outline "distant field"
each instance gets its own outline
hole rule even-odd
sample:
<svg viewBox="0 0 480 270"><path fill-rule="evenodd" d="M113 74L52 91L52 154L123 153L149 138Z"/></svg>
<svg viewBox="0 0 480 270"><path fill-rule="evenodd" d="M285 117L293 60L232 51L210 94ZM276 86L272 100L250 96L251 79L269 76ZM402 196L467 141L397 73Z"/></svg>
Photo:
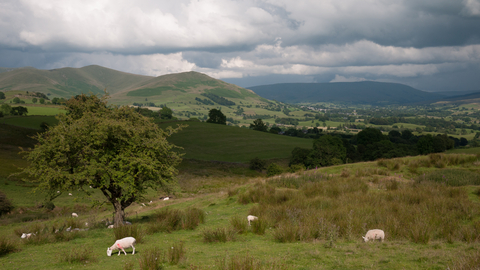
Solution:
<svg viewBox="0 0 480 270"><path fill-rule="evenodd" d="M34 115L32 116L15 116L0 118L0 123L11 125L28 128L35 129L40 129L40 123L45 122L49 125L54 125L58 122L54 116L40 115Z"/></svg>
<svg viewBox="0 0 480 270"><path fill-rule="evenodd" d="M60 113L65 112L60 106L56 107L52 107L36 106L26 106L28 110L28 115L56 115Z"/></svg>
<svg viewBox="0 0 480 270"><path fill-rule="evenodd" d="M201 122L173 122L159 124L163 128L170 126L176 127L176 123L189 125L178 133L171 136L168 141L184 148L185 155L184 158L204 160L213 160L231 162L247 162L254 157L258 157L262 159L285 159L290 157L292 150L296 147L311 148L313 143L311 139L306 139L284 136L235 127Z"/></svg>

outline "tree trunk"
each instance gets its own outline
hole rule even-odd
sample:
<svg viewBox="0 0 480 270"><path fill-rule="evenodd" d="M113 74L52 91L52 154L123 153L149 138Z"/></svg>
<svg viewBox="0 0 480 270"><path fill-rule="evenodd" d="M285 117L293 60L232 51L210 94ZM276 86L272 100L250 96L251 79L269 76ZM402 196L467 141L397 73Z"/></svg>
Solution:
<svg viewBox="0 0 480 270"><path fill-rule="evenodd" d="M114 226L117 227L123 225L124 225L124 220L125 216L124 209L121 203L117 200L115 200L113 204L115 210L114 221Z"/></svg>

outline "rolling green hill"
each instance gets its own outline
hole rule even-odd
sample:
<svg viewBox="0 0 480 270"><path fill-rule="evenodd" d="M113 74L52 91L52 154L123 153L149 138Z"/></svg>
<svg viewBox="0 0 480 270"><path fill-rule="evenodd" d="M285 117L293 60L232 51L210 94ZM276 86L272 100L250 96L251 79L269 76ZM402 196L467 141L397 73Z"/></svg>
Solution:
<svg viewBox="0 0 480 270"><path fill-rule="evenodd" d="M415 103L435 100L444 97L435 93L424 92L406 85L394 83L387 83L366 81L364 82L321 83L286 83L248 87L259 95L267 99L291 103L309 103L324 102L354 104L367 104L378 105L401 104Z"/></svg>
<svg viewBox="0 0 480 270"><path fill-rule="evenodd" d="M60 97L69 98L72 96L83 93L87 93L102 94L104 89L113 94L124 89L133 87L139 83L151 79L151 77L131 74L117 71L98 66L88 66L81 68L65 68L49 70L40 70L32 68L20 68L0 73L0 90L5 91L20 90L34 92L41 92L45 94Z"/></svg>
<svg viewBox="0 0 480 270"><path fill-rule="evenodd" d="M189 125L178 133L171 136L168 140L176 145L184 148L185 158L190 159L231 162L247 162L251 159L257 157L264 159L289 159L291 152L295 147L312 148L312 140L279 135L247 129L229 126L199 122L195 122L188 121L177 123ZM163 129L167 126L176 126L176 123L169 122L160 125Z"/></svg>

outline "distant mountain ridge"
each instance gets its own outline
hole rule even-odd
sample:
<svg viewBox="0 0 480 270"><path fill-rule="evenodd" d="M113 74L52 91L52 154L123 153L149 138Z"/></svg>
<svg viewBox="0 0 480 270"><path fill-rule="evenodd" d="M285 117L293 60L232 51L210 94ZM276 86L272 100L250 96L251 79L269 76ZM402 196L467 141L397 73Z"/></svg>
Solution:
<svg viewBox="0 0 480 270"><path fill-rule="evenodd" d="M264 98L281 102L296 103L309 103L326 102L352 104L366 104L377 105L400 104L407 104L431 101L443 98L445 96L435 93L422 91L406 85L395 83L388 83L368 81L360 82L317 83L286 83L256 86L247 88Z"/></svg>
<svg viewBox="0 0 480 270"><path fill-rule="evenodd" d="M204 93L214 94L226 98L241 100L248 98L258 100L265 100L252 91L210 77L204 74L193 71L173 74L169 74L156 77L132 74L94 65L78 68L64 68L48 70L41 70L29 67L23 68L0 68L0 91L12 91L17 90L21 91L40 92L49 95L67 98L83 93L103 94L105 89L109 94L112 102L119 104L146 103L165 102L183 95L189 95L190 101Z"/></svg>

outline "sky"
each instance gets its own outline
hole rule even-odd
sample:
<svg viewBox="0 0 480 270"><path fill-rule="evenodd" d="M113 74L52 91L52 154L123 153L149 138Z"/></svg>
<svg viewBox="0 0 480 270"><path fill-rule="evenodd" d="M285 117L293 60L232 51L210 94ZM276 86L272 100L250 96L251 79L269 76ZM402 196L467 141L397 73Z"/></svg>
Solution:
<svg viewBox="0 0 480 270"><path fill-rule="evenodd" d="M292 82L318 83L337 82L373 81L403 83L424 91L463 91L480 90L480 0L174 0L0 0L0 67L21 67L30 66L41 69L98 65L125 72L153 76L190 71L198 71L218 79L244 87L268 84Z"/></svg>

